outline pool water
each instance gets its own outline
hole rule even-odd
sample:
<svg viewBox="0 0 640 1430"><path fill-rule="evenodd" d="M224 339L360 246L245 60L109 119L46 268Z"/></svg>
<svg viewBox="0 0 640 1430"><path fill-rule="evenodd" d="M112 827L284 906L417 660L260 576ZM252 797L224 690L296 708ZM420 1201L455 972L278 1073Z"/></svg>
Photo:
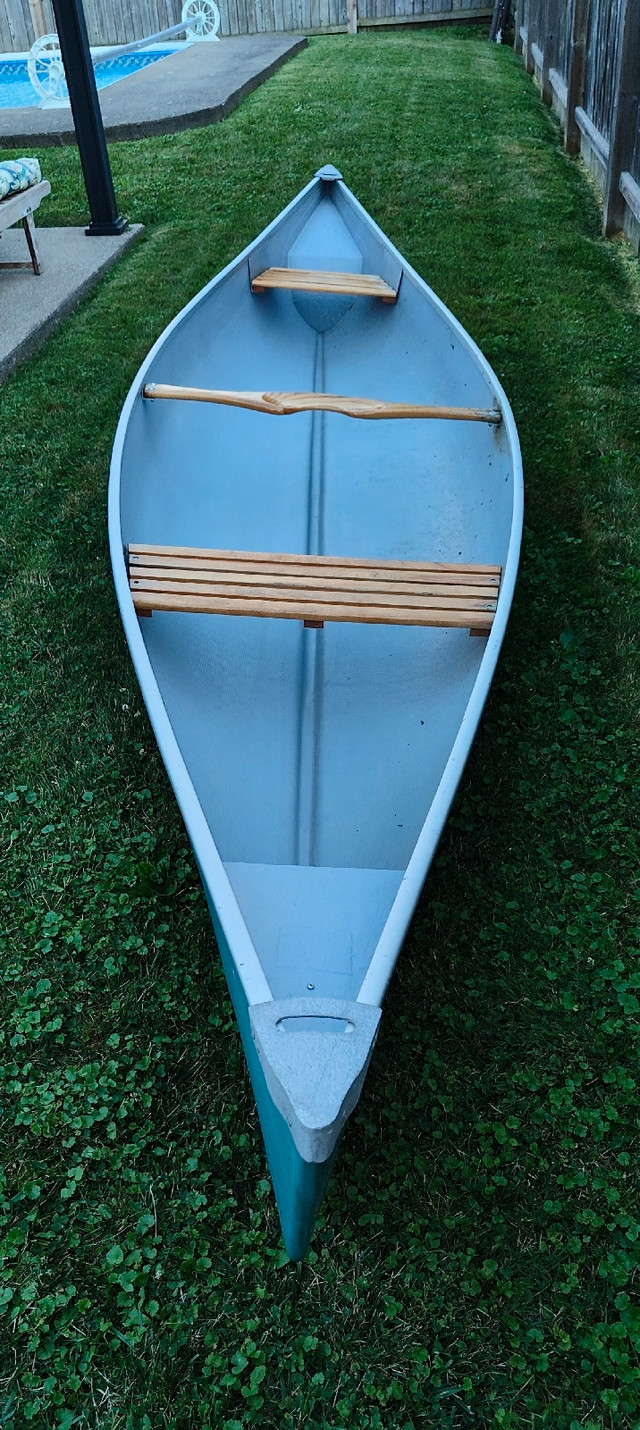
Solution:
<svg viewBox="0 0 640 1430"><path fill-rule="evenodd" d="M40 98L32 86L27 72L27 58L0 59L0 108L40 106ZM146 50L102 60L96 58L94 65L97 90L102 89L129 75L137 72L183 47L165 47Z"/></svg>

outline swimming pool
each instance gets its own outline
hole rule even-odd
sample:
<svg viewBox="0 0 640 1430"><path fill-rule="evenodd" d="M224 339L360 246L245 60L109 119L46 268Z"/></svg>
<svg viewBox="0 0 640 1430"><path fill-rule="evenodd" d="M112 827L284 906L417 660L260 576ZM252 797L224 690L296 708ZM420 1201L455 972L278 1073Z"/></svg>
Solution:
<svg viewBox="0 0 640 1430"><path fill-rule="evenodd" d="M96 56L94 62L97 90L102 89L129 75L133 74L184 47L183 45L163 45L151 49L101 60ZM27 56L0 57L0 108L39 106L40 100L29 79L27 68Z"/></svg>

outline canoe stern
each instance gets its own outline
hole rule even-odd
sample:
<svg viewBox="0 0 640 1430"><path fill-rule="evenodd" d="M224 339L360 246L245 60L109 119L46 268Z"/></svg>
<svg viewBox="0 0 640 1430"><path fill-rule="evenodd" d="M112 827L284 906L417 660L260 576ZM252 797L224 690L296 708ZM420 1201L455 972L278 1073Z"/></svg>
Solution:
<svg viewBox="0 0 640 1430"><path fill-rule="evenodd" d="M270 1001L250 1007L251 1032L271 1098L289 1127L295 1145L304 1162L313 1164L326 1163L334 1151L346 1121L357 1104L375 1044L382 1009L349 1000L304 997Z"/></svg>
<svg viewBox="0 0 640 1430"><path fill-rule="evenodd" d="M276 1003L250 1005L238 970L237 961L231 951L206 879L200 869L206 896L242 1042L256 1102L269 1170L272 1179L285 1248L291 1260L297 1262L305 1257L315 1225L319 1209L331 1177L343 1126L348 1116L347 1109L335 1131L332 1149L323 1161L311 1161L302 1156L292 1134L291 1126L272 1096L253 1034L253 1012L255 1008L284 1007L284 1017L291 1013L291 1004L311 1000L283 1000ZM355 1105L366 1071L365 1066L349 1110ZM335 1000L340 1009L354 1005ZM334 1004L334 1000L316 1000L316 1010L321 1002ZM381 1009L371 1009L376 1015L379 1023Z"/></svg>

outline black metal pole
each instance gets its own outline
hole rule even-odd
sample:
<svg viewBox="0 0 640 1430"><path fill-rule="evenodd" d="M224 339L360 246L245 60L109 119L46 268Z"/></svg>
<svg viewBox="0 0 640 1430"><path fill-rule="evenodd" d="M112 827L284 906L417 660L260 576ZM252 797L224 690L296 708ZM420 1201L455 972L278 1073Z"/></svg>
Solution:
<svg viewBox="0 0 640 1430"><path fill-rule="evenodd" d="M511 5L511 0L495 0L493 17L490 29L489 40L495 42L499 35L501 41L503 32L508 22Z"/></svg>
<svg viewBox="0 0 640 1430"><path fill-rule="evenodd" d="M92 221L86 230L87 235L93 236L121 234L128 225L118 213L89 45L82 0L52 0L61 52L66 75L72 112Z"/></svg>

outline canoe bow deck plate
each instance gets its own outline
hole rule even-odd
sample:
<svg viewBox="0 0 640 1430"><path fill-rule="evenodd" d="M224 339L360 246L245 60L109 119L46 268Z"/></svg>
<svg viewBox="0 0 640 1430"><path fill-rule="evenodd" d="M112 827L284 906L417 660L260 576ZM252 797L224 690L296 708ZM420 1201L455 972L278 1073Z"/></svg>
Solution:
<svg viewBox="0 0 640 1430"><path fill-rule="evenodd" d="M473 740L504 635L516 577L522 521L522 473L517 432L505 395L472 340L361 207L330 165L319 173L267 229L178 315L150 352L125 402L114 446L108 505L112 562L122 620L150 718L196 855L250 1071L288 1254L298 1260L306 1251L345 1122L357 1103L376 1040L384 994Z"/></svg>

